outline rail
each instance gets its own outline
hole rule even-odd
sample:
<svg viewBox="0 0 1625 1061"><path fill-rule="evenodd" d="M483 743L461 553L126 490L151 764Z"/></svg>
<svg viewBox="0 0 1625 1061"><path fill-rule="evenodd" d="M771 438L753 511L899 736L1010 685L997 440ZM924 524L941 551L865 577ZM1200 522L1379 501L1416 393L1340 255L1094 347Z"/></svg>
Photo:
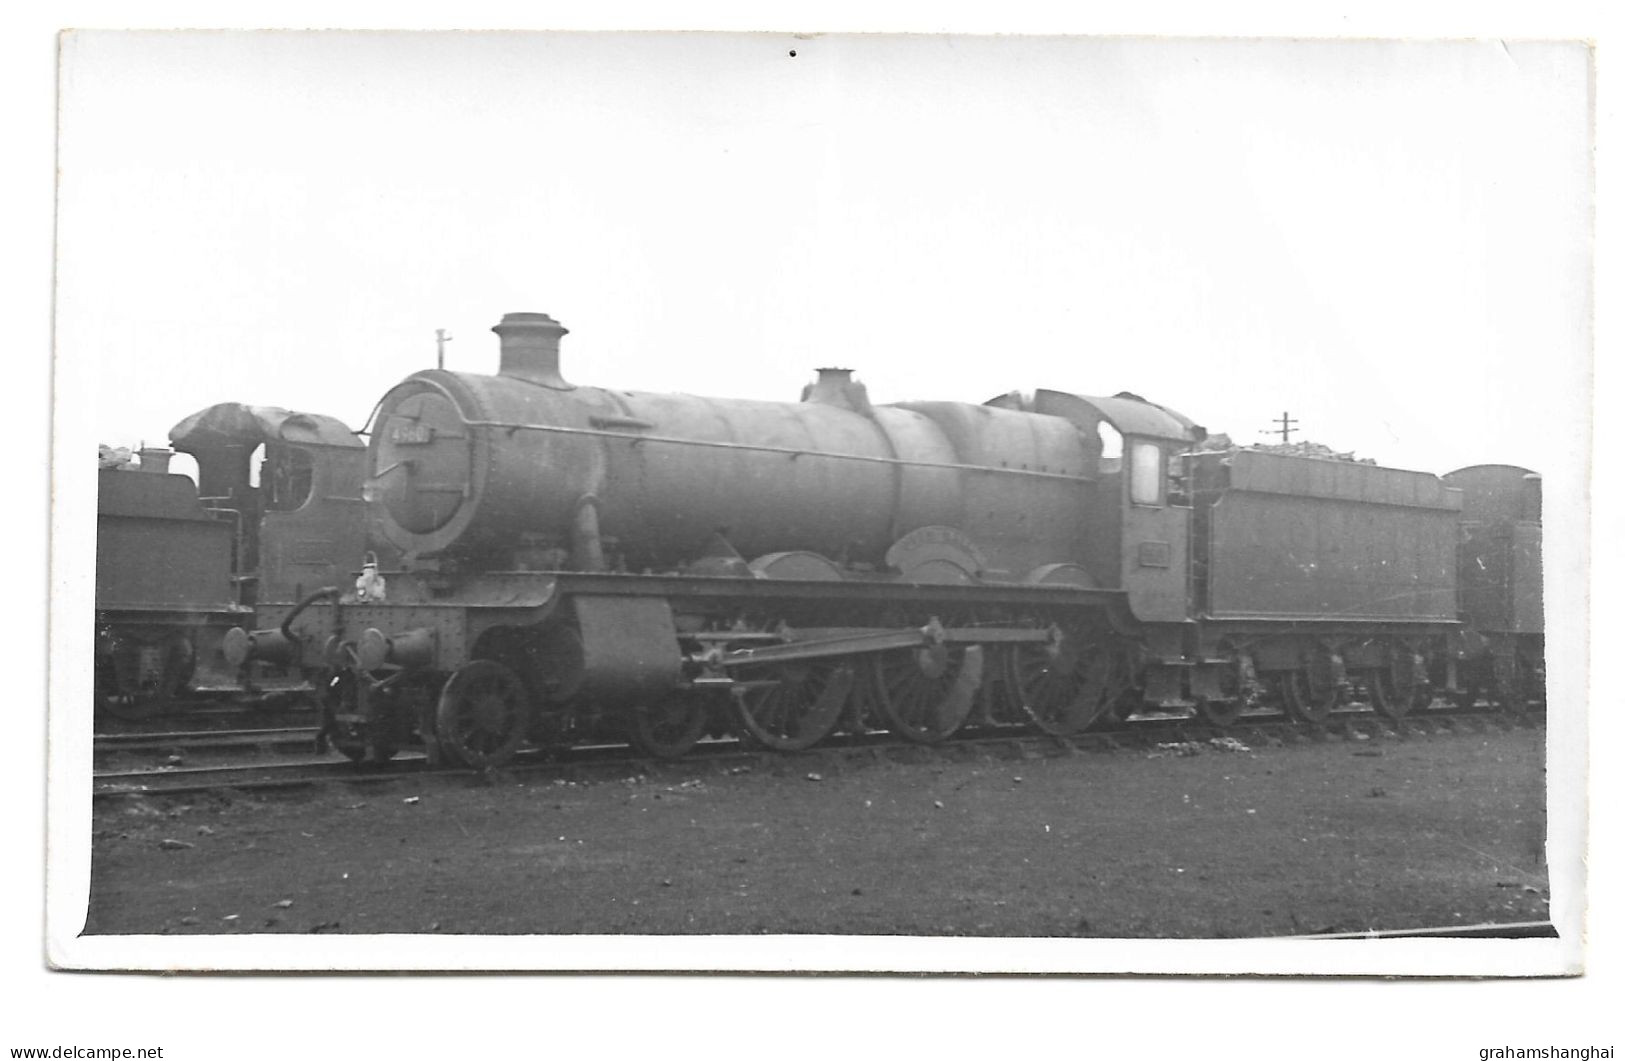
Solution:
<svg viewBox="0 0 1625 1061"><path fill-rule="evenodd" d="M1325 724L1303 725L1266 713L1244 715L1235 726L1221 728L1187 717L1136 716L1065 738L1036 733L1020 724L996 725L963 732L938 744L918 744L882 730L835 736L805 751L787 752L752 749L732 739L705 740L681 760L659 760L632 753L620 744L594 743L563 749L525 749L497 775L540 773L557 778L601 774L606 777L660 770L727 770L741 765L838 763L846 759L915 762L925 759L1039 758L1086 753L1184 754L1197 746L1220 753L1273 743L1281 745L1406 740L1419 736L1473 736L1492 726L1504 730L1544 727L1543 718L1511 712L1443 709L1435 719L1410 717L1395 723L1366 712L1335 713ZM459 766L430 766L424 753L413 749L385 763L364 767L336 758L98 771L93 774L93 799L190 794L224 789L287 790L329 783L370 785L413 778L480 776L481 770Z"/></svg>

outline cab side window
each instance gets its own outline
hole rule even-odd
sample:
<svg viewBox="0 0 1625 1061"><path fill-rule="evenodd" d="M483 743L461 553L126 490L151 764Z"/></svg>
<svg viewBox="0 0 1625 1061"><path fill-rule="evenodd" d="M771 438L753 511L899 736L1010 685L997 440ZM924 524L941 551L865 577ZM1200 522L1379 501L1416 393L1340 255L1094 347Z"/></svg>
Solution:
<svg viewBox="0 0 1625 1061"><path fill-rule="evenodd" d="M266 508L275 511L294 511L305 505L310 498L313 486L313 459L309 452L301 448L282 445L268 445L260 474L261 486L265 491Z"/></svg>
<svg viewBox="0 0 1625 1061"><path fill-rule="evenodd" d="M1131 503L1138 505L1156 506L1164 503L1164 485L1166 479L1163 466L1164 455L1161 447L1152 442L1137 440L1130 445L1130 477L1129 490Z"/></svg>

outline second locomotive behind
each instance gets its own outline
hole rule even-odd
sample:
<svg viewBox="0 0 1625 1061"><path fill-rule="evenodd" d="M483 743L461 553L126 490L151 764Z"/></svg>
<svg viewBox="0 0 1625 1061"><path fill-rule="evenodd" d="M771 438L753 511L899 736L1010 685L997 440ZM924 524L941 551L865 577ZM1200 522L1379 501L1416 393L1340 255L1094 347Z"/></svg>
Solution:
<svg viewBox="0 0 1625 1061"><path fill-rule="evenodd" d="M1449 636L1458 630L1456 551L1463 495L1430 474L1254 453L1187 455L1205 433L1186 417L1128 394L1102 399L1051 391L999 397L984 405L937 401L874 406L846 369L824 369L797 403L771 403L576 387L560 371L561 326L543 314L520 313L500 322L501 365L496 375L424 370L399 383L381 400L367 455L368 529L379 556L359 580L261 606L258 631L239 631L227 651L250 670L299 670L323 688L330 735L353 758L386 758L405 742L422 740L433 755L479 765L503 761L526 739L543 745L623 732L652 754L679 755L704 734L729 728L771 748L805 748L836 729L884 728L919 741L940 740L966 723L1029 720L1060 736L1079 731L1109 710L1193 709L1222 724L1253 703L1274 703L1310 721L1355 696L1396 717L1429 698L1431 680L1455 687ZM1121 452L1106 453L1102 430L1121 438Z"/></svg>

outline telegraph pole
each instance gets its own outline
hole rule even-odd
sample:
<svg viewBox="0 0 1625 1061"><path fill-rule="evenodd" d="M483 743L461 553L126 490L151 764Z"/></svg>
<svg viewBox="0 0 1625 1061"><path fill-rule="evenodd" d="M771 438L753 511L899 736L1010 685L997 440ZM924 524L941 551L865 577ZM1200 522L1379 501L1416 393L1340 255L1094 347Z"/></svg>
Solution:
<svg viewBox="0 0 1625 1061"><path fill-rule="evenodd" d="M437 355L437 368L444 369L444 362L445 344L454 338L446 334L446 329L436 329Z"/></svg>
<svg viewBox="0 0 1625 1061"><path fill-rule="evenodd" d="M1297 420L1289 416L1288 412L1283 411L1280 418L1272 422L1275 426L1263 433L1268 434L1280 433L1283 444L1288 444L1290 440L1290 435L1296 426Z"/></svg>

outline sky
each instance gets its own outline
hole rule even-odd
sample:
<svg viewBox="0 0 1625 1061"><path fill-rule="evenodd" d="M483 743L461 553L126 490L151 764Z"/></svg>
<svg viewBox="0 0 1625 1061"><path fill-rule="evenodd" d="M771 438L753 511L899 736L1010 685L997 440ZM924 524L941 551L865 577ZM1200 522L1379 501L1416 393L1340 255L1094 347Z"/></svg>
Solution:
<svg viewBox="0 0 1625 1061"><path fill-rule="evenodd" d="M97 442L158 442L189 412L227 399L327 413L358 427L390 384L435 360L435 329L449 331L448 367L493 372L498 344L488 330L506 311L546 311L565 324L564 373L577 384L790 401L820 365L853 367L875 401L984 400L1012 389L1141 394L1245 443L1266 440L1271 420L1289 410L1304 437L1392 464L1437 472L1498 461L1546 470L1574 456L1587 409L1589 288L1588 54L1581 44L1222 41L1031 37L582 34L88 33L69 35L62 50L57 313L58 358L87 368Z"/></svg>

